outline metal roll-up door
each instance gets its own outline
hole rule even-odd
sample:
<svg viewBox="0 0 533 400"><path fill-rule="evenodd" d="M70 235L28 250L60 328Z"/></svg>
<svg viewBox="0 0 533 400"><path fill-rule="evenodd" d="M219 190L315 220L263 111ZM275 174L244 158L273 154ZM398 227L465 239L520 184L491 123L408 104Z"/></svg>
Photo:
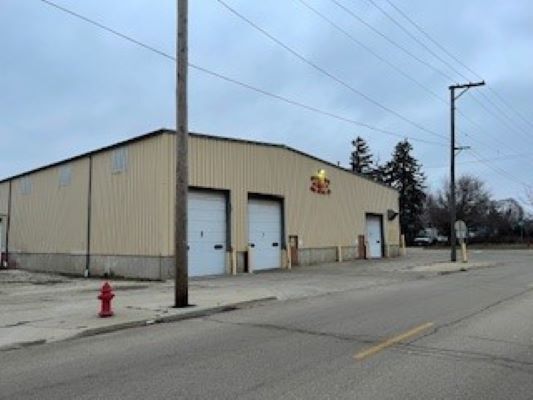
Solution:
<svg viewBox="0 0 533 400"><path fill-rule="evenodd" d="M220 275L226 273L226 250L227 236L226 199L225 193L206 191L189 191L188 202L188 241L189 249L188 253L189 265L189 276Z"/></svg>
<svg viewBox="0 0 533 400"><path fill-rule="evenodd" d="M248 208L248 241L252 251L252 270L259 270L281 268L282 250L282 209L280 201L265 199L249 199Z"/></svg>

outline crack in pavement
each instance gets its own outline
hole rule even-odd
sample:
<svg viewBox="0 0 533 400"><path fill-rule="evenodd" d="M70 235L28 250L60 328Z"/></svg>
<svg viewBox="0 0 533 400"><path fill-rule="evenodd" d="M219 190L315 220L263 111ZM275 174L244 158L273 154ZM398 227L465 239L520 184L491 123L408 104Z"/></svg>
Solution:
<svg viewBox="0 0 533 400"><path fill-rule="evenodd" d="M413 343L435 334L442 330L459 324L462 322L479 315L485 312L506 302L513 300L530 292L533 290L533 288L528 288L510 296L502 298L501 299L482 308L472 312L454 320L436 326L425 334L419 336L409 343Z"/></svg>
<svg viewBox="0 0 533 400"><path fill-rule="evenodd" d="M500 343L529 348L533 348L533 344L528 344L515 341L499 339L485 337L481 336L473 335L465 335L464 337L483 341L487 341L496 343Z"/></svg>
<svg viewBox="0 0 533 400"><path fill-rule="evenodd" d="M446 348L409 344L399 344L392 350L399 352L431 357L437 356L441 356L441 358L447 358L460 359L480 362L484 362L527 373L533 375L533 362L517 360L507 357L495 355L487 353L467 350L458 350Z"/></svg>
<svg viewBox="0 0 533 400"><path fill-rule="evenodd" d="M326 337L349 342L355 342L363 344L372 344L384 338L367 335L347 335L332 333L333 332L316 331L301 328L262 323L237 322L225 321L213 318L203 318L206 320L222 324L236 326L244 326L248 327L273 330L291 333L295 333L321 337Z"/></svg>
<svg viewBox="0 0 533 400"><path fill-rule="evenodd" d="M427 333L420 335L405 343L399 343L389 349L404 352L413 353L425 356L439 356L449 358L461 358L481 362L485 362L515 370L519 370L529 374L533 374L533 362L516 360L508 357L493 355L481 352L458 350L420 345L415 344L425 338L435 335L444 329L452 327L483 313L506 302L511 301L532 291L533 288L528 288L512 295L502 298L475 311L456 319L440 325L436 326ZM348 335L279 325L263 323L225 321L211 317L206 317L205 320L228 325L253 327L258 328L323 337L333 338L339 340L371 345L375 344L384 339L383 337L366 335ZM485 339L480 337L479 340Z"/></svg>
<svg viewBox="0 0 533 400"><path fill-rule="evenodd" d="M30 325L31 327L31 324L37 322L41 322L53 319L51 318L43 318L45 319L29 320L24 320L16 322L17 323L8 324L0 326L0 329L7 328L12 328L21 326L26 325Z"/></svg>
<svg viewBox="0 0 533 400"><path fill-rule="evenodd" d="M241 326L245 326L283 331L294 333L309 334L309 335L330 337L346 341L357 341L368 344L374 344L380 340L384 340L382 336L359 335L346 335L330 332L316 331L300 328L284 326L273 324L246 322L239 322L225 321L211 317L206 317L204 320L230 325ZM434 327L426 333L418 336L409 342L411 344L437 333L443 329L451 327L485 312L492 308L531 292L533 288L529 288L499 300L473 312L451 321Z"/></svg>

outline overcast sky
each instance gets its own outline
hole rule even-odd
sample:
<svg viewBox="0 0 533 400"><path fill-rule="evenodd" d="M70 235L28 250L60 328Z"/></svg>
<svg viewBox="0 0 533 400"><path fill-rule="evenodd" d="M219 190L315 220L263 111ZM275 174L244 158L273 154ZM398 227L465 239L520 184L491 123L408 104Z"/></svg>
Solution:
<svg viewBox="0 0 533 400"><path fill-rule="evenodd" d="M477 75L472 74L430 42L384 0L372 0L449 64L442 62L417 43L368 0L334 0L351 11L351 15L330 0L304 0L367 48L361 47L296 0L225 0L229 5L343 83L344 85L311 67L229 12L216 0L190 0L190 62L254 86L316 108L408 137L436 143L413 142L416 157L421 161L430 187L439 187L448 174L449 85L466 81L458 72L474 82L480 75L491 87L475 89L461 97L457 104L462 114L457 117L460 144L472 146L475 153L464 151L458 158L458 173L471 173L483 178L496 198L523 197L524 183L532 184L533 159L533 98L533 2L526 0L499 1L495 0L390 0ZM112 35L36 0L0 0L0 178L163 127L175 127L175 67L172 61ZM351 141L357 134L367 140L377 159L386 162L399 138L300 108L191 69L190 74L190 130L209 134L283 143L325 159L347 165ZM175 54L175 0L53 0L59 4L170 54ZM366 22L420 60L415 59L360 22ZM368 49L389 63L377 59ZM495 92L507 102L503 104Z"/></svg>

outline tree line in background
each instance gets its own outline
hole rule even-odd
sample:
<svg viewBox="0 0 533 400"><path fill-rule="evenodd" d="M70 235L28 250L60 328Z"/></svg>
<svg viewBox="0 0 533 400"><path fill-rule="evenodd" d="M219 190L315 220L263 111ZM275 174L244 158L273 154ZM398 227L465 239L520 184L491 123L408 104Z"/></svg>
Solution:
<svg viewBox="0 0 533 400"><path fill-rule="evenodd" d="M376 161L364 139L358 136L352 143L353 148L350 157L351 170L372 180L391 186L399 192L399 214L401 231L405 235L407 243L412 244L418 233L425 228L436 228L441 234L449 237L450 233L449 209L450 199L449 182L444 182L441 188L433 192L428 192L425 183L426 179L420 163L412 154L413 148L407 139L400 141L395 146L390 160L383 163ZM470 175L463 175L456 180L456 201L457 219L463 219L469 228L469 240L488 242L515 242L528 239L533 232L533 217L526 215L524 209L516 199L511 198L500 200L493 199L485 184L480 178ZM533 207L533 190L526 193L527 200Z"/></svg>

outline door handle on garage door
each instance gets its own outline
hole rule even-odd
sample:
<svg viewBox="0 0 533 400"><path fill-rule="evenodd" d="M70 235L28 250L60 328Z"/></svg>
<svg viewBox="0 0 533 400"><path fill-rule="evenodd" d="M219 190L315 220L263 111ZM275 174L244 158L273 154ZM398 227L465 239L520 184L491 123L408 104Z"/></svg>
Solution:
<svg viewBox="0 0 533 400"><path fill-rule="evenodd" d="M218 245L214 245L214 249L218 250L223 249L223 245L221 244L216 244Z"/></svg>
<svg viewBox="0 0 533 400"><path fill-rule="evenodd" d="M278 247L279 245L279 243L277 242L275 242L273 243L272 244L273 247Z"/></svg>
<svg viewBox="0 0 533 400"><path fill-rule="evenodd" d="M255 246L255 244L253 243L249 243L249 247L254 248Z"/></svg>

